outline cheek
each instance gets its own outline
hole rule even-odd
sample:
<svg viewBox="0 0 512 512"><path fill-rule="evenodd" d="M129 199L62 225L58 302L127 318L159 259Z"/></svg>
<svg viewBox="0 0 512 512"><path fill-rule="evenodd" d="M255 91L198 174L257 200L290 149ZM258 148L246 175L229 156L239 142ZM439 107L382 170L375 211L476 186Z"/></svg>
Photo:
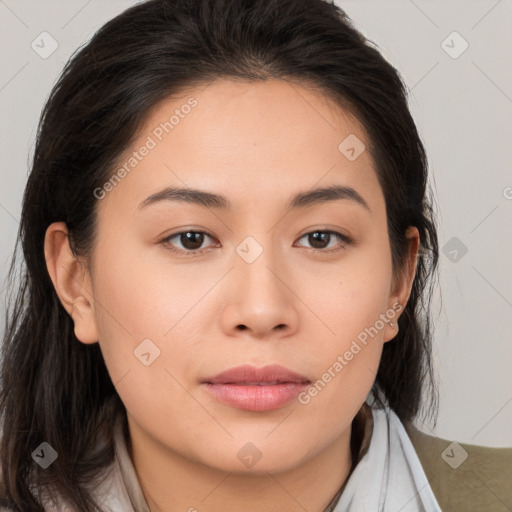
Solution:
<svg viewBox="0 0 512 512"><path fill-rule="evenodd" d="M321 272L310 273L308 277L302 279L300 294L304 301L323 323L320 327L330 341L329 345L333 344L340 349L350 340L354 338L361 332L374 325L382 313L386 311L388 307L392 276L391 269L391 261L385 257L385 251L381 251L382 256L378 262L374 261L373 251L355 252L335 266L328 268Z"/></svg>
<svg viewBox="0 0 512 512"><path fill-rule="evenodd" d="M315 380L306 392L299 398L299 402L308 408L307 421L316 425L310 418L322 417L323 428L336 433L340 419L353 418L366 398L375 380L383 348L384 323L379 316L386 313L386 300L376 300L373 295L351 293L338 300L339 312L331 311L328 321L334 332L327 335L314 337L315 345L314 349L309 348L309 362L315 370ZM373 297L370 301L368 296Z"/></svg>
<svg viewBox="0 0 512 512"><path fill-rule="evenodd" d="M317 275L316 288L306 283L303 289L305 295L309 289L308 299L311 309L317 312L321 322L312 318L310 325L315 325L316 329L310 330L316 349L310 352L310 362L317 371L317 384L309 397L305 396L305 402L310 401L312 408L318 408L318 415L323 410L342 410L353 406L355 413L371 388L377 372L381 356L389 305L389 293L391 281L391 269L384 257L379 265L374 263L372 258L365 259L362 253L353 264L339 269L329 281ZM324 288L318 287L323 283Z"/></svg>
<svg viewBox="0 0 512 512"><path fill-rule="evenodd" d="M191 372L196 346L193 326L199 321L196 310L200 310L200 300L206 289L210 288L218 278L211 275L206 283L190 273L180 272L179 266L173 269L170 264L165 268L160 257L151 259L138 249L131 249L118 242L114 258L113 250L105 245L98 252L94 275L95 314L103 357L114 385L123 381L118 390L123 402L135 407L140 400L137 396L151 397L158 388L159 401L169 392L168 400L172 401L180 391L180 386L171 379L166 369L183 382L182 376ZM177 369L176 361L181 361Z"/></svg>
<svg viewBox="0 0 512 512"><path fill-rule="evenodd" d="M96 310L101 351L111 379L125 407L137 418L144 418L149 414L161 428L169 422L179 423L180 419L176 412L195 404L180 383L188 385L184 377L193 371L192 348L185 331L186 322L179 322L186 313L186 303L176 294L181 287L176 286L176 292L165 287L161 280L155 281L140 262L135 263L119 258L115 263L105 264L97 274L97 281L101 283L97 290L98 302L102 304ZM177 406L171 409L169 403Z"/></svg>
<svg viewBox="0 0 512 512"><path fill-rule="evenodd" d="M112 330L130 335L133 340L164 336L199 298L198 291L203 289L208 285L198 281L195 286L190 275L186 276L178 267L173 271L170 262L167 267L161 264L161 259L149 258L139 249L132 248L126 243L126 249L118 251L114 257L109 257L109 251L105 250L103 254L98 254L99 264L95 273L95 297L98 303L96 313L102 319L100 329L106 334L112 334ZM156 252L159 248L152 248L150 252Z"/></svg>

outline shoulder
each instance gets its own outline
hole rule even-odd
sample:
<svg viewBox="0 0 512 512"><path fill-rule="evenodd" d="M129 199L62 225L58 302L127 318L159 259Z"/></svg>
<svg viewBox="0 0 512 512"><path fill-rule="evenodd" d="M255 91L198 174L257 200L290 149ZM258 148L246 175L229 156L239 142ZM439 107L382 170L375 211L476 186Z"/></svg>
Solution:
<svg viewBox="0 0 512 512"><path fill-rule="evenodd" d="M413 445L437 500L443 512L457 512L463 510L467 512L510 512L512 508L512 448L494 448L455 442L429 435L421 431L408 422L404 427Z"/></svg>

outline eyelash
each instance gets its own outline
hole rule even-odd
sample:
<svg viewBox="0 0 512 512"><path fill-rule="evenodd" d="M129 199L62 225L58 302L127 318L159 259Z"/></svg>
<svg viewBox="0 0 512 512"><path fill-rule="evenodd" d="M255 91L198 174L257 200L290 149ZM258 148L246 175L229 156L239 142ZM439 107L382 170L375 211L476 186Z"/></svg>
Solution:
<svg viewBox="0 0 512 512"><path fill-rule="evenodd" d="M215 238L205 231L191 230L191 229L172 234L161 241L167 249L171 250L171 251L183 256L192 257L209 250L213 247L204 248L206 249L189 250L185 251L176 248L168 241L185 233L195 233L204 234L213 239ZM313 249L313 252L330 253L334 253L346 248L346 245L352 244L352 240L347 236L332 230L322 230L318 229L306 233L299 238L299 240L313 233L326 233L337 236L346 244L334 249Z"/></svg>

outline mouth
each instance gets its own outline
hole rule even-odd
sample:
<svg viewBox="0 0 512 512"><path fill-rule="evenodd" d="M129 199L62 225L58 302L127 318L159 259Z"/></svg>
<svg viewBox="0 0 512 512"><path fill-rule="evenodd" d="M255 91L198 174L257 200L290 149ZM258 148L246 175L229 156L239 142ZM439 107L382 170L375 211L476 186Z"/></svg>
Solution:
<svg viewBox="0 0 512 512"><path fill-rule="evenodd" d="M267 382L226 382L222 384L230 385L251 386L268 386L284 384L291 383L290 381L271 381Z"/></svg>
<svg viewBox="0 0 512 512"><path fill-rule="evenodd" d="M229 369L207 379L202 382L213 384L253 385L274 385L288 383L310 383L309 379L305 376L300 374L280 365L269 365L259 368L249 365L243 365Z"/></svg>
<svg viewBox="0 0 512 512"><path fill-rule="evenodd" d="M294 400L300 392L307 388L312 383L308 378L284 367L279 365L270 365L259 369L249 365L236 367L204 380L201 385L209 394L221 402L236 408L258 412L272 410L285 406Z"/></svg>

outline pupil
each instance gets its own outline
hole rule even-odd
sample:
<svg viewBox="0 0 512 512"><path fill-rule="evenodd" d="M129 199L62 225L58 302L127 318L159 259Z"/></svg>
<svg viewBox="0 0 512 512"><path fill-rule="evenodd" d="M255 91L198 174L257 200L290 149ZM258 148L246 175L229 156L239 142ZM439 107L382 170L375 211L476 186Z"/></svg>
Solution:
<svg viewBox="0 0 512 512"><path fill-rule="evenodd" d="M320 243L320 245L315 245L318 241L318 240L323 238L324 240L323 241L325 242L325 238L331 236L327 233L317 232L315 232L310 235L310 237L313 237L313 243L310 242L313 247L317 248L321 248L325 247L325 244Z"/></svg>
<svg viewBox="0 0 512 512"><path fill-rule="evenodd" d="M184 247L189 249L194 250L198 248L202 245L203 239L203 234L195 232L188 232L181 235L182 240L181 241ZM183 241L183 237L185 237L185 242ZM191 244L191 246L186 244Z"/></svg>

